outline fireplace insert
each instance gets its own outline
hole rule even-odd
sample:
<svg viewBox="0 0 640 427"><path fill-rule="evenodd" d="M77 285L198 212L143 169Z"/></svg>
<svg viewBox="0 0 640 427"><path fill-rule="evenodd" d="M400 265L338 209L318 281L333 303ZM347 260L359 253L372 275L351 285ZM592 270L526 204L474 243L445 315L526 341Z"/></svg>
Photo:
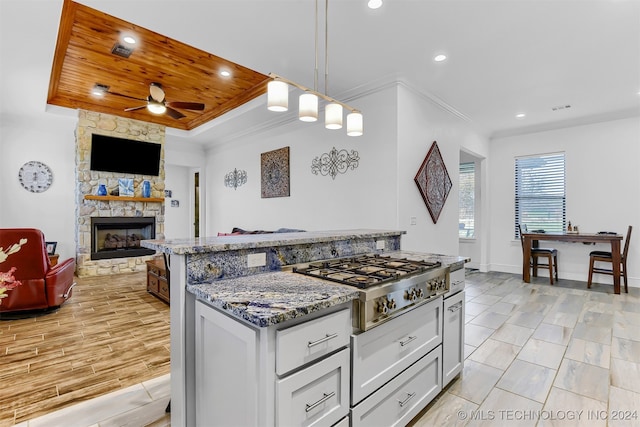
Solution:
<svg viewBox="0 0 640 427"><path fill-rule="evenodd" d="M155 239L155 217L91 217L91 260L118 258L142 256L155 254L155 250L141 247L140 240Z"/></svg>

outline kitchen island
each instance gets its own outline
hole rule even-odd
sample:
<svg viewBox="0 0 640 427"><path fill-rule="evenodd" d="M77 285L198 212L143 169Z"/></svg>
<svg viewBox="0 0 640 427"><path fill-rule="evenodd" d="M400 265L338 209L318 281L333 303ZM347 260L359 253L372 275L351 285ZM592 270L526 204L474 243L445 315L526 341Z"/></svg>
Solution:
<svg viewBox="0 0 640 427"><path fill-rule="evenodd" d="M144 241L143 246L170 254L171 318L171 363L172 425L198 425L197 419L211 421L225 407L227 414L218 418L222 423L242 425L274 425L295 422L295 412L286 406L300 398L307 402L307 417L315 411L322 411L322 426L344 421L349 409L349 342L351 331L352 303L358 296L356 288L282 271L287 265L365 254L400 254L400 231L361 230L280 233L231 236L194 240ZM337 392L320 394L320 399L310 400L301 392L308 383L313 385L317 378L319 382L339 384ZM316 342L306 339L325 326L329 332ZM464 258L433 255L451 264L464 264ZM294 349L299 336L303 336L305 349L301 354ZM439 330L442 334L441 305L438 301Z"/></svg>

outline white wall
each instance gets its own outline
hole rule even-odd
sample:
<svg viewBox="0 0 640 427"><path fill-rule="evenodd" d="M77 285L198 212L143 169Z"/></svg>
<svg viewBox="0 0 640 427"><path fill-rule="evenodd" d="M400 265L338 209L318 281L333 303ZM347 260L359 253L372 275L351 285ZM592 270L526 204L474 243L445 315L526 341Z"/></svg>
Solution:
<svg viewBox="0 0 640 427"><path fill-rule="evenodd" d="M394 87L349 103L364 110L364 136L349 138L344 130L325 130L322 118L316 123L305 123L295 120L270 132L244 137L211 150L207 158L207 227L209 236L220 232L230 232L233 227L248 229L274 230L282 227L312 230L363 228L396 229L397 224L396 189L395 178L397 173L395 108L396 102ZM261 198L260 153L290 146L290 197ZM333 148L357 151L360 158L358 167L335 177L314 175L311 170L312 160ZM247 184L236 189L224 187L224 175L235 169L247 170Z"/></svg>
<svg viewBox="0 0 640 427"><path fill-rule="evenodd" d="M164 207L165 211L164 219L165 221L165 239L187 238L191 237L192 207L192 197L190 185L190 168L185 166L165 165L165 189L171 190L172 194L171 198L166 198ZM178 201L178 206L171 206L173 200Z"/></svg>
<svg viewBox="0 0 640 427"><path fill-rule="evenodd" d="M521 273L521 243L514 238L514 157L519 156L562 151L566 152L566 167L567 219L579 226L581 232L616 231L624 235L628 225L633 225L635 229L631 242L629 258L629 277L633 286L640 286L640 196L640 120L633 118L497 139L492 141L490 147L491 167L489 173L491 192L491 240L490 249L492 270ZM588 253L593 249L608 250L608 245L596 246L570 243L550 242L546 246L554 245L558 250L559 277L575 280L586 280L588 271ZM611 283L611 277L597 275L598 282Z"/></svg>

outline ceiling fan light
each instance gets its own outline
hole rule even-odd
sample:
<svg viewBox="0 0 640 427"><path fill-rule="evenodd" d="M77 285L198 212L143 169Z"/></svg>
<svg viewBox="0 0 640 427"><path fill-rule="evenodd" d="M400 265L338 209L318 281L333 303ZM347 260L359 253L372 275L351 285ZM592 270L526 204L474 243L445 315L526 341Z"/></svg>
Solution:
<svg viewBox="0 0 640 427"><path fill-rule="evenodd" d="M268 83L267 92L268 99L267 102L267 106L268 110L272 111L281 112L288 110L288 84L282 81L273 80Z"/></svg>
<svg viewBox="0 0 640 427"><path fill-rule="evenodd" d="M161 103L152 101L148 103L147 108L151 113L161 115L159 114L164 114L166 111L166 106Z"/></svg>
<svg viewBox="0 0 640 427"><path fill-rule="evenodd" d="M313 122L317 120L318 116L318 98L316 95L309 93L305 93L299 96L299 120L307 122Z"/></svg>
<svg viewBox="0 0 640 427"><path fill-rule="evenodd" d="M347 136L361 136L363 133L363 117L361 113L357 112L353 112L347 115Z"/></svg>
<svg viewBox="0 0 640 427"><path fill-rule="evenodd" d="M341 105L337 103L331 103L326 105L325 110L325 127L328 129L341 129L343 124L343 109Z"/></svg>

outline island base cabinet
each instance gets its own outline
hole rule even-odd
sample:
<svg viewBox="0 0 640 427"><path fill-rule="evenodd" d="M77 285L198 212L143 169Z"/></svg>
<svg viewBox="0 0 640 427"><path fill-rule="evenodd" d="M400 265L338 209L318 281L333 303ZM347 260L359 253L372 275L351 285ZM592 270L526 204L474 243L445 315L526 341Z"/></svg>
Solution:
<svg viewBox="0 0 640 427"><path fill-rule="evenodd" d="M264 420L258 420L258 398L257 393L258 375L256 363L258 357L257 338L257 331L245 326L201 302L197 302L195 310L196 314L196 379L196 425L205 427L250 426L264 425Z"/></svg>
<svg viewBox="0 0 640 427"><path fill-rule="evenodd" d="M462 370L464 362L464 341L465 319L465 292L463 291L448 298L444 299L443 310L444 325L443 328L443 386L445 386L455 378Z"/></svg>
<svg viewBox="0 0 640 427"><path fill-rule="evenodd" d="M441 346L438 347L412 365L406 370L374 393L351 410L351 427L392 426L404 426L420 412L442 390L441 361Z"/></svg>
<svg viewBox="0 0 640 427"><path fill-rule="evenodd" d="M344 349L335 354L287 377L278 381L276 385L276 426L301 426L318 427L323 426L330 427L347 415L349 411L349 391L350 353L348 349Z"/></svg>

